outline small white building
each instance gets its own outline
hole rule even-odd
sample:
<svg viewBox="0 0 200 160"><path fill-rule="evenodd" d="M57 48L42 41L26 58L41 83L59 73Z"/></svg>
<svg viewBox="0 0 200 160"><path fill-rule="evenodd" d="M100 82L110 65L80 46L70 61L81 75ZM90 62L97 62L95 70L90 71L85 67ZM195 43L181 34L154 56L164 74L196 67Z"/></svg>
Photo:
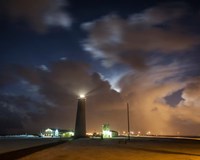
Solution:
<svg viewBox="0 0 200 160"><path fill-rule="evenodd" d="M70 130L56 129L52 128L47 128L43 133L42 131L41 136L45 138L68 138L74 136L74 131Z"/></svg>
<svg viewBox="0 0 200 160"><path fill-rule="evenodd" d="M108 124L103 124L102 127L102 134L103 138L110 138L117 137L118 136L118 132L116 131L110 130L110 125Z"/></svg>

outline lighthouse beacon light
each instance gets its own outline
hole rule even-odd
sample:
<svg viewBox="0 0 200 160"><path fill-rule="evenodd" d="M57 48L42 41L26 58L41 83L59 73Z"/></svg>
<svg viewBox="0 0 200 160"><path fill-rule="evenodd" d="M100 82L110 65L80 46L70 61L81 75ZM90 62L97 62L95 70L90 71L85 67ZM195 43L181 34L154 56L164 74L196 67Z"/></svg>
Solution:
<svg viewBox="0 0 200 160"><path fill-rule="evenodd" d="M81 94L80 97L81 98L85 98L85 95Z"/></svg>

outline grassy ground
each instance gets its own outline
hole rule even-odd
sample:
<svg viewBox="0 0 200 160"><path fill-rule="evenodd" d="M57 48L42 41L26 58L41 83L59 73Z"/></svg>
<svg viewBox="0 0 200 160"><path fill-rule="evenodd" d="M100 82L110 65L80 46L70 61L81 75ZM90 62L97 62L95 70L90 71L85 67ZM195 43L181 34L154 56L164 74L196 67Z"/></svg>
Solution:
<svg viewBox="0 0 200 160"><path fill-rule="evenodd" d="M200 160L200 141L172 140L162 140L158 139L154 140L144 140L146 139L132 140L126 143L122 140L88 140L81 139L83 140L78 140L67 142L58 146L41 151L37 152L25 157L21 158L21 160L36 160L40 159L51 160L106 160Z"/></svg>

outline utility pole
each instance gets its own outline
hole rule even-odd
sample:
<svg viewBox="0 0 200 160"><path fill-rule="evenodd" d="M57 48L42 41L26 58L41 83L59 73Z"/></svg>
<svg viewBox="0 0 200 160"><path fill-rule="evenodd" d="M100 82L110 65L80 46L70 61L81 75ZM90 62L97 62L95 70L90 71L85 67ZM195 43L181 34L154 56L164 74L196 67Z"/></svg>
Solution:
<svg viewBox="0 0 200 160"><path fill-rule="evenodd" d="M128 139L130 142L130 125L129 112L129 104L127 102L127 117L128 131Z"/></svg>

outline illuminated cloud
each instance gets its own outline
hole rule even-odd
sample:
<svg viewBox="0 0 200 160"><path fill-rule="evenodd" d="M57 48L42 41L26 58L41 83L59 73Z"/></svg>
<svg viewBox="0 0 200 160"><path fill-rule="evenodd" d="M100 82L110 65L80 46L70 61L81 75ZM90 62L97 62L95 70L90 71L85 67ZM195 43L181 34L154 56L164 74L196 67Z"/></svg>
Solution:
<svg viewBox="0 0 200 160"><path fill-rule="evenodd" d="M198 106L199 102L199 97L197 93L199 92L199 88L198 77L193 79L194 80L183 79L183 77L189 70L185 69L189 67L191 71L193 69L188 66L182 65L176 63L171 64L152 67L148 70L141 72L130 74L121 79L120 85L122 89L121 94L124 98L130 104L131 108L131 120L132 126L135 131L140 131L145 133L149 130L155 134L171 134L176 135L178 131L180 133L178 134L193 135L200 133L200 129L195 129L198 124L200 124L199 114L200 110ZM166 97L182 89L182 98L185 100L181 100L177 106L172 106L166 101L165 97Z"/></svg>
<svg viewBox="0 0 200 160"><path fill-rule="evenodd" d="M200 40L200 36L192 34L192 31L187 30L181 23L181 19L183 16L188 14L188 10L186 6L182 3L172 3L170 4L165 4L154 7L147 9L140 13L136 13L132 15L126 19L120 17L116 15L108 15L101 18L92 22L82 24L82 28L88 32L88 38L83 42L83 46L85 50L89 52L94 58L101 59L102 63L105 67L109 67L116 63L120 63L129 65L137 69L143 69L147 68L147 58L150 54L155 53L165 54L172 53L184 53L199 44Z"/></svg>
<svg viewBox="0 0 200 160"><path fill-rule="evenodd" d="M200 98L200 80L199 82L200 78L198 76L197 78L191 79L190 82L184 90L182 96L183 99L185 99L181 101L179 105L182 106L193 106L199 108L200 104L199 100Z"/></svg>
<svg viewBox="0 0 200 160"><path fill-rule="evenodd" d="M4 14L8 14L13 20L17 20L18 21L23 20L29 24L35 30L39 32L43 32L47 31L48 27L51 26L56 26L61 27L66 29L70 27L72 22L72 20L68 13L63 9L67 6L66 1L62 0L11 0L3 0L0 4L4 13Z"/></svg>

